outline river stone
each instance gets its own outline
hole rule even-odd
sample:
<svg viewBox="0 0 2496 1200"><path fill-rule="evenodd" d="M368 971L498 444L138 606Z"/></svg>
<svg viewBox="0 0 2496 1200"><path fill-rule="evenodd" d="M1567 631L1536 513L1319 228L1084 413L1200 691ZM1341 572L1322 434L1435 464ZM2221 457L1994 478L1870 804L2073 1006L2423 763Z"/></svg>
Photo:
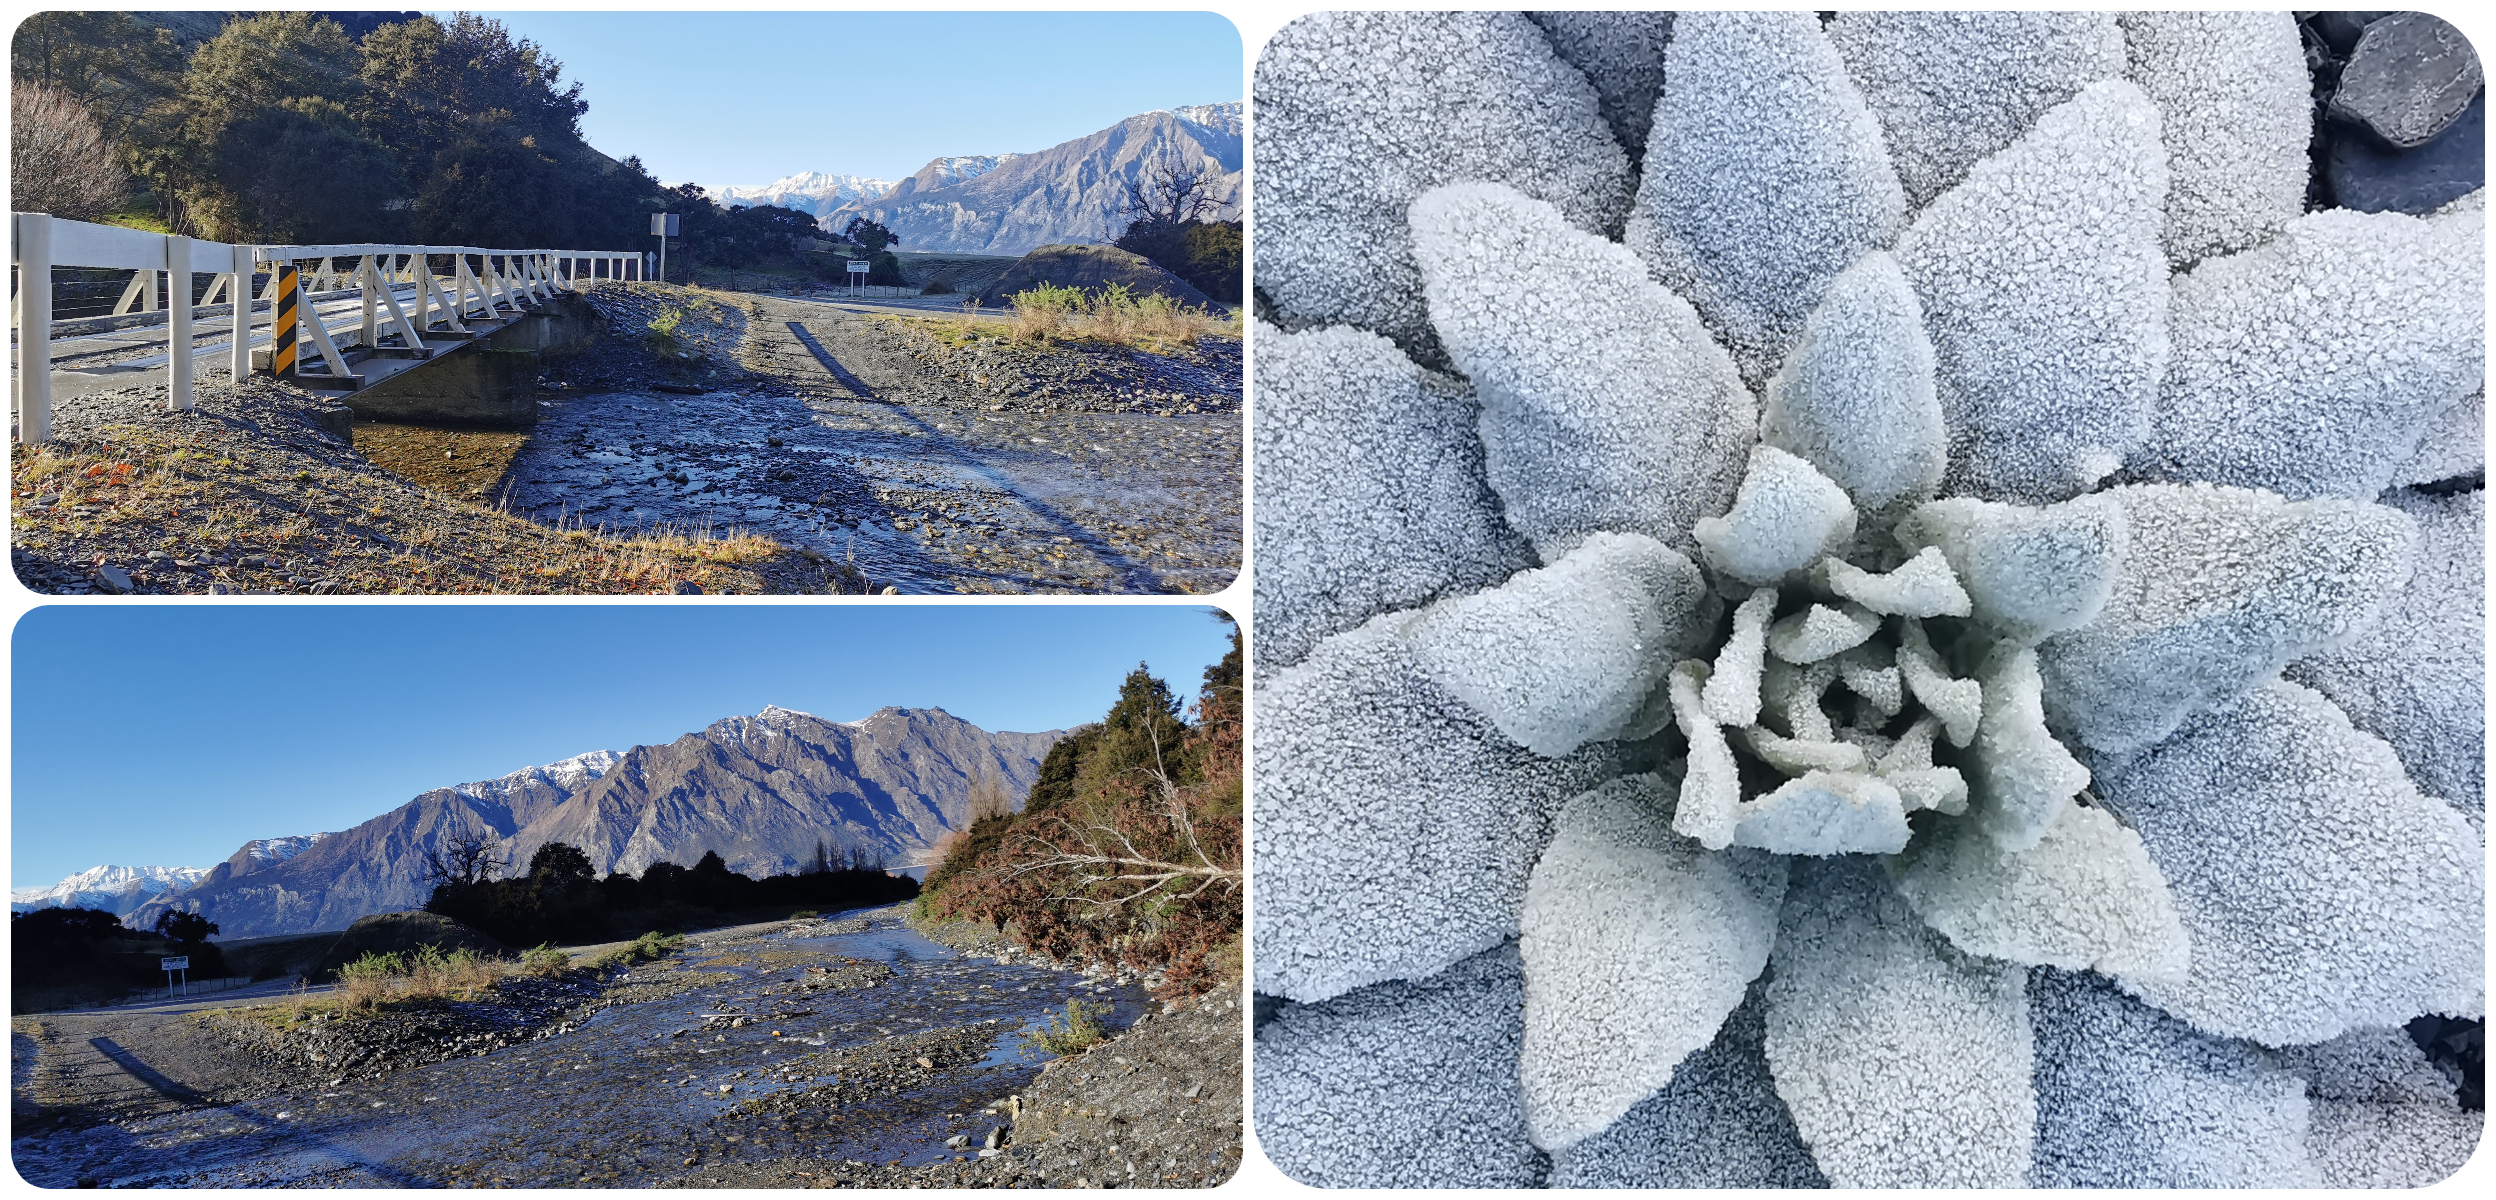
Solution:
<svg viewBox="0 0 2496 1200"><path fill-rule="evenodd" d="M2365 136L2352 133L2334 138L2326 168L2332 190L2341 207L2363 212L2392 211L2425 215L2483 186L2485 178L2485 98L2482 93L2443 134L2422 146L2405 152L2384 150Z"/></svg>
<svg viewBox="0 0 2496 1200"><path fill-rule="evenodd" d="M2363 125L2392 146L2406 149L2421 146L2451 126L2483 86L2482 68L2468 40L2454 26L2424 12L2398 12L2369 24L2346 64L2328 109L2334 117Z"/></svg>

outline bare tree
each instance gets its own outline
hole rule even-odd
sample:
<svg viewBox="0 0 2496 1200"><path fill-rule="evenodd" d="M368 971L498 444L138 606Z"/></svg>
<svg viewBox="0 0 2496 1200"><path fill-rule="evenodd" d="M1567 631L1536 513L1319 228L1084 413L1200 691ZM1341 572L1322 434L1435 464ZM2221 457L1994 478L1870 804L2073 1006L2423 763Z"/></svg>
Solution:
<svg viewBox="0 0 2496 1200"><path fill-rule="evenodd" d="M1222 208L1222 201L1214 190L1222 174L1203 159L1192 162L1174 150L1167 149L1139 163L1136 173L1123 182L1125 195L1120 212L1131 219L1131 233L1137 224L1149 229L1168 228L1208 219Z"/></svg>
<svg viewBox="0 0 2496 1200"><path fill-rule="evenodd" d="M1002 780L992 770L984 769L974 781L969 794L968 823L974 824L984 819L1009 815L1014 809L1014 798Z"/></svg>
<svg viewBox="0 0 2496 1200"><path fill-rule="evenodd" d="M95 118L76 99L61 91L16 80L12 88L12 205L19 212L41 212L72 220L90 220L113 210L126 195L128 180Z"/></svg>
<svg viewBox="0 0 2496 1200"><path fill-rule="evenodd" d="M499 837L487 829L474 829L442 836L422 851L428 881L438 886L464 887L490 879L512 863Z"/></svg>
<svg viewBox="0 0 2496 1200"><path fill-rule="evenodd" d="M1155 745L1155 765L1142 772L1161 806L1155 816L1169 825L1166 835L1175 853L1159 857L1138 848L1130 831L1101 820L1077 821L1053 814L1044 818L1041 832L1022 834L1015 842L1035 848L1035 856L1011 865L1010 875L1064 872L1066 882L1051 899L1086 903L1098 910L1119 908L1163 894L1173 901L1189 900L1215 887L1236 891L1244 880L1244 869L1223 865L1210 856L1187 812L1184 792L1168 772Z"/></svg>

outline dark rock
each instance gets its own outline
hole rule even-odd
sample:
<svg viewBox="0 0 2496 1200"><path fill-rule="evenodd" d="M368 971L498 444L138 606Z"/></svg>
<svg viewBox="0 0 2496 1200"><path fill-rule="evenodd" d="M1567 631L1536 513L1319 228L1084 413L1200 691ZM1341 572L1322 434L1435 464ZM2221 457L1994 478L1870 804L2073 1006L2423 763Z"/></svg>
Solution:
<svg viewBox="0 0 2496 1200"><path fill-rule="evenodd" d="M134 590L134 583L129 574L120 567L108 564L97 567L96 577L103 587L115 593L128 594Z"/></svg>
<svg viewBox="0 0 2496 1200"><path fill-rule="evenodd" d="M2390 11L2337 11L2313 13L2308 23L2329 47L2339 55L2345 57L2353 51L2370 23L2382 17L2390 15Z"/></svg>
<svg viewBox="0 0 2496 1200"><path fill-rule="evenodd" d="M2332 145L2328 163L2329 180L2339 206L2366 212L2393 211L2424 215L2482 187L2485 174L2485 99L2482 94L2441 136L2414 150L2395 152L2379 149L2363 136L2341 136Z"/></svg>
<svg viewBox="0 0 2496 1200"><path fill-rule="evenodd" d="M2406 149L2422 146L2451 126L2482 88L2482 68L2468 40L2450 24L2422 12L2399 12L2370 23L2343 70L2329 109L2335 118L2364 126L2392 147Z"/></svg>

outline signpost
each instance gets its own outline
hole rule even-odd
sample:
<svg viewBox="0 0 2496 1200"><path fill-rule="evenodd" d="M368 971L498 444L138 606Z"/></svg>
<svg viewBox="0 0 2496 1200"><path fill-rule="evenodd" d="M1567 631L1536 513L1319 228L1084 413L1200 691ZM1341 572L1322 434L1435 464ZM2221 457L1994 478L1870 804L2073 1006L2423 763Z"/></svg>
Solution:
<svg viewBox="0 0 2496 1200"><path fill-rule="evenodd" d="M655 213L651 215L651 233L660 238L659 265L659 280L664 282L665 274L666 239L672 236L681 236L679 214Z"/></svg>
<svg viewBox="0 0 2496 1200"><path fill-rule="evenodd" d="M174 998L174 974L179 971L182 976L182 994L187 996L187 978L188 956L183 956L160 958L160 967L168 973L168 999Z"/></svg>
<svg viewBox="0 0 2496 1200"><path fill-rule="evenodd" d="M866 260L849 260L846 268L851 280L854 294L858 293L862 287L866 277L870 270L870 265Z"/></svg>

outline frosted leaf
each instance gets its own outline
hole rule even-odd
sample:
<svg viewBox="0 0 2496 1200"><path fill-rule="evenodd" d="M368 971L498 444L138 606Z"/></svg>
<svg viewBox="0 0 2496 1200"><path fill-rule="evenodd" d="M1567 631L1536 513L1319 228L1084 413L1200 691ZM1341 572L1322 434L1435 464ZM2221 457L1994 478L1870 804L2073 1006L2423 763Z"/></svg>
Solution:
<svg viewBox="0 0 2496 1200"><path fill-rule="evenodd" d="M2160 395L2155 431L2133 458L2138 473L2153 479L2187 479L2270 489L2295 497L2325 495L2370 498L2387 486L2441 414L2482 386L2484 367L2484 235L2477 214L2430 218L2330 209L2292 221L2277 237L2249 251L2206 261L2174 282L2172 366Z"/></svg>
<svg viewBox="0 0 2496 1200"><path fill-rule="evenodd" d="M1692 659L1676 664L1668 678L1669 696L1678 726L1690 747L1672 826L1676 833L1694 839L1709 850L1722 850L1731 844L1741 793L1739 768L1724 732L1703 708L1702 689L1709 681L1707 665Z"/></svg>
<svg viewBox="0 0 2496 1200"><path fill-rule="evenodd" d="M1898 789L1907 810L1934 809L1946 815L1959 815L1967 811L1969 790L1962 773L1954 767L1935 766L1932 755L1934 739L1941 728L1941 720L1928 713L1918 717L1909 728L1875 763L1874 773Z"/></svg>
<svg viewBox="0 0 2496 1200"><path fill-rule="evenodd" d="M2223 702L2260 684L2296 658L2341 645L2370 627L2409 571L2414 526L2405 515L2389 508L2336 498L2290 502L2268 492L2196 484L2126 486L2103 494L2126 511L2127 551L2099 618L2084 628L2050 638L2038 646L2048 714L2056 728L2107 754L2126 754L2163 738L2192 713Z"/></svg>
<svg viewBox="0 0 2496 1200"><path fill-rule="evenodd" d="M2089 496L2038 508L1959 498L1928 502L1909 513L1895 528L1896 539L1906 548L1932 547L1941 550L1970 598L1973 616L2014 640L2028 641L2088 624L2096 618L2114 584L2129 539L2123 509L2111 499Z"/></svg>
<svg viewBox="0 0 2496 1200"><path fill-rule="evenodd" d="M1488 12L1323 12L1293 20L1269 40L1258 60L1253 152L1260 165L1251 184L1260 246L1255 289L1293 323L1348 324L1388 336L1428 367L1445 362L1427 319L1404 218L1411 201L1435 186L1456 181L1500 181L1558 205L1568 224L1593 233L1617 230L1630 200L1629 164L1601 117L1595 92L1584 76L1555 55L1540 31L1521 14Z"/></svg>
<svg viewBox="0 0 2496 1200"><path fill-rule="evenodd" d="M1976 810L1975 822L2005 851L2018 852L2034 847L2090 780L2090 773L2046 729L2041 703L2042 684L2035 650L2006 643L1997 646L1982 669L1983 714L1971 756L1975 767L1972 788Z"/></svg>
<svg viewBox="0 0 2496 1200"><path fill-rule="evenodd" d="M1666 50L1673 29L1673 12L1598 11L1536 11L1525 14L1541 28L1558 57L1580 70L1594 87L1603 118L1634 167L1644 155L1656 97L1663 83Z"/></svg>
<svg viewBox="0 0 2496 1200"><path fill-rule="evenodd" d="M1260 325L1254 371L1260 417L1253 423L1256 514L1255 638L1259 673L1298 662L1319 639L1383 613L1495 583L1534 563L1531 548L1506 527L1483 474L1480 444L1472 429L1479 409L1468 390L1418 369L1384 338L1346 328L1290 334Z"/></svg>
<svg viewBox="0 0 2496 1200"><path fill-rule="evenodd" d="M1984 713L1983 688L1977 679L1952 679L1917 619L1905 619L1896 661L1908 689L1919 704L1940 719L1952 745L1966 747L1977 732Z"/></svg>
<svg viewBox="0 0 2496 1200"><path fill-rule="evenodd" d="M1816 856L1863 853L1892 854L1906 847L1910 834L1902 798L1896 788L1875 776L1857 771L1813 771L1785 782L1773 792L1741 804L1732 844L1766 850L1777 854Z"/></svg>
<svg viewBox="0 0 2496 1200"><path fill-rule="evenodd" d="M1905 221L1905 201L1875 121L1809 12L1707 12L1681 14L1670 46L1645 169L1623 239L1653 266L1658 279L1699 309L1755 387L1782 363L1833 278L1867 251L1891 243Z"/></svg>
<svg viewBox="0 0 2496 1200"><path fill-rule="evenodd" d="M1718 572L1751 584L1775 584L1853 541L1857 517L1843 490L1801 458L1764 444L1751 449L1747 469L1730 510L1723 515L1697 520L1691 532L1708 564Z"/></svg>
<svg viewBox="0 0 2496 1200"><path fill-rule="evenodd" d="M2438 1070L2404 1031L2392 1028L2358 1029L2327 1042L2284 1051L2283 1060L2309 1081L2312 1115L2307 1147L2321 1186L2343 1188L2423 1188L2453 1177L2471 1156L2483 1133L2484 1112L2461 1109L2453 1083Z"/></svg>
<svg viewBox="0 0 2496 1200"><path fill-rule="evenodd" d="M1846 490L1860 508L1876 512L1927 498L1939 486L1947 457L1946 431L1934 381L1936 362L1920 304L1895 257L1875 249L1841 272L1805 322L1798 341L1764 390L1762 440L1805 459Z"/></svg>
<svg viewBox="0 0 2496 1200"><path fill-rule="evenodd" d="M2063 802L2064 810L2031 848L2011 851L1965 821L1948 822L1921 837L1891 865L1897 889L1927 922L1967 953L2024 964L2142 977L2180 977L2188 965L2189 945L2165 884L2136 835L2103 810Z"/></svg>
<svg viewBox="0 0 2496 1200"><path fill-rule="evenodd" d="M2170 173L2165 240L2172 265L2182 270L2207 255L2231 253L2259 243L2305 210L2311 128L2310 78L2295 18L2286 12L2155 11L2120 14L2129 60L2127 75L2158 106Z"/></svg>
<svg viewBox="0 0 2496 1200"><path fill-rule="evenodd" d="M1835 557L1823 561L1830 590L1878 614L1922 618L1940 616L1969 616L1972 610L1970 597L1959 582L1946 557L1937 547L1927 547L1903 564L1886 574L1871 573Z"/></svg>
<svg viewBox="0 0 2496 1200"><path fill-rule="evenodd" d="M1778 1098L1763 1054L1765 981L1754 983L1747 998L1726 1020L1715 1041L1683 1061L1669 1085L1633 1107L1608 1129L1555 1154L1549 1185L1562 1188L1826 1187L1827 1183L1801 1141L1783 1101Z"/></svg>
<svg viewBox="0 0 2496 1200"><path fill-rule="evenodd" d="M1430 192L1412 205L1411 224L1432 320L1458 369L1472 379L1482 400L1481 431L1489 480L1505 503L1506 517L1550 562L1592 531L1638 532L1687 551L1691 523L1730 505L1756 432L1756 406L1725 354L1708 336L1688 304L1651 281L1637 258L1619 245L1576 231L1553 207L1498 185L1459 185Z"/></svg>
<svg viewBox="0 0 2496 1200"><path fill-rule="evenodd" d="M2296 685L2276 680L2224 708L2200 715L2133 761L2101 772L2101 796L2137 830L2168 885L2192 946L2189 976L2180 984L2125 977L2125 988L2206 1031L2276 1046L2324 1041L2359 1026L2398 1024L2422 1013L2476 1017L2483 1009L2483 855L2479 837L2459 812L2415 790L2386 744L2353 728L2327 699Z"/></svg>
<svg viewBox="0 0 2496 1200"><path fill-rule="evenodd" d="M2395 470L2389 482L2394 486L2410 486L2442 482L2485 473L2486 412L2483 386L2430 420L2421 437L2417 453Z"/></svg>
<svg viewBox="0 0 2496 1200"><path fill-rule="evenodd" d="M1532 1187L1540 1181L1541 1156L1528 1140L1516 1082L1523 1000L1522 972L1514 946L1500 945L1419 982L1384 982L1320 1003L1286 1006L1255 1035L1255 1125L1261 1149L1285 1175L1315 1187ZM1454 1145L1445 1135L1451 1123L1468 1134Z"/></svg>
<svg viewBox="0 0 2496 1200"><path fill-rule="evenodd" d="M1519 945L1526 983L1520 1080L1529 1130L1537 1145L1557 1152L1602 1129L1670 1080L1679 1062L1708 1043L1767 963L1785 886L1786 864L1771 856L1743 852L1711 853L1667 828L1665 783L1653 776L1630 776L1581 795L1562 811L1529 886Z"/></svg>
<svg viewBox="0 0 2496 1200"><path fill-rule="evenodd" d="M1873 12L1839 12L1826 31L1870 109L1879 117L1910 206L1921 207L1963 178L1975 163L2005 147L2049 109L2069 99L2088 83L2121 76L2126 64L2122 33L2109 14L2068 12Z"/></svg>
<svg viewBox="0 0 2496 1200"><path fill-rule="evenodd" d="M1260 950L1255 967L1258 992L1313 1001L1385 979L1424 977L1514 935L1528 877L1548 834L1550 815L1570 798L1619 771L1611 745L1593 745L1562 759L1544 759L1515 744L1424 675L1399 632L1407 614L1390 614L1322 642L1306 661L1259 682L1255 699L1261 729L1252 747Z"/></svg>
<svg viewBox="0 0 2496 1200"><path fill-rule="evenodd" d="M1903 678L1888 648L1877 643L1868 643L1843 653L1838 660L1839 679L1852 691L1867 700L1882 717L1896 716L1905 706Z"/></svg>
<svg viewBox="0 0 2496 1200"><path fill-rule="evenodd" d="M1765 663L1763 674L1763 711L1783 723L1789 736L1814 741L1834 741L1835 733L1821 704L1822 698L1837 676L1836 659L1824 659L1805 667L1797 667L1782 659L1772 658Z"/></svg>
<svg viewBox="0 0 2496 1200"><path fill-rule="evenodd" d="M1402 627L1423 670L1442 687L1491 720L1509 738L1546 757L1561 757L1590 741L1614 737L1631 724L1674 660L1703 633L1705 583L1690 560L1651 539L1635 534L1596 534L1547 568L1525 571L1496 588L1437 602Z"/></svg>
<svg viewBox="0 0 2496 1200"><path fill-rule="evenodd" d="M1742 726L1756 722L1761 703L1761 675L1764 664L1766 628L1779 598L1775 588L1758 588L1735 609L1731 634L1720 649L1708 676L1702 699L1708 717L1719 725Z"/></svg>
<svg viewBox="0 0 2496 1200"><path fill-rule="evenodd" d="M1871 860L1842 858L1799 863L1784 905L1767 993L1765 1050L1777 1089L1820 1167L1837 1187L2017 1187L2028 1171L2036 1109L2029 1083L2034 1055L2023 968L1971 959L1945 943L1898 897Z"/></svg>
<svg viewBox="0 0 2496 1200"><path fill-rule="evenodd" d="M2169 354L2167 262L2159 240L2168 179L2155 108L2129 82L2092 83L1926 208L1893 249L1921 303L1936 355L1936 387L1951 442L1944 491L1986 499L2046 504L2085 492L2118 468L2149 432Z"/></svg>
<svg viewBox="0 0 2496 1200"><path fill-rule="evenodd" d="M1863 644L1881 627L1878 616L1851 603L1834 608L1814 603L1805 611L1780 619L1770 627L1767 640L1771 654L1784 662L1799 664L1819 663Z"/></svg>
<svg viewBox="0 0 2496 1200"><path fill-rule="evenodd" d="M2347 715L2354 726L2387 740L2422 790L2470 811L2484 808L2485 714L2484 490L2444 496L2394 491L2384 502L2414 518L2419 532L2411 581L2388 598L2379 622L2344 648L2310 656L2286 668L2286 677L2320 691Z"/></svg>
<svg viewBox="0 0 2496 1200"><path fill-rule="evenodd" d="M1790 776L1797 776L1816 771L1851 772L1864 770L1868 756L1862 747L1842 741L1808 741L1783 737L1768 729L1754 725L1741 730L1744 740L1761 760Z"/></svg>
<svg viewBox="0 0 2496 1200"><path fill-rule="evenodd" d="M2047 969L2032 974L2029 987L2035 1032L2038 1127L2033 1184L2040 1188L2313 1187L2304 1152L2310 1114L2302 1080L2254 1046L2204 1035L2130 998L2101 978Z"/></svg>

